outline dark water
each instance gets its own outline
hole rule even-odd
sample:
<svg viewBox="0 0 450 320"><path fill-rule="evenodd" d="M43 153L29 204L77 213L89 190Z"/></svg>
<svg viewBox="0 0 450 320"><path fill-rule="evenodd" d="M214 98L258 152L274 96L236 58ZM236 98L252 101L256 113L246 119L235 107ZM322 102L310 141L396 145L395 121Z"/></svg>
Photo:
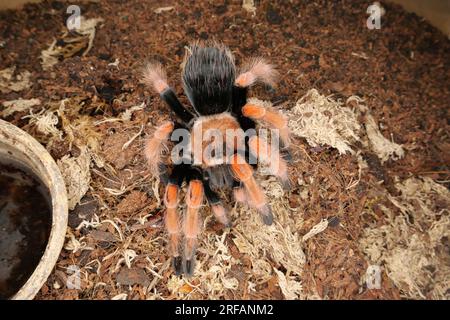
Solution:
<svg viewBox="0 0 450 320"><path fill-rule="evenodd" d="M29 174L9 166L0 163L0 299L8 299L18 291L28 279L38 264L46 248L51 228L51 207L48 199L50 199L48 191L38 179Z"/></svg>

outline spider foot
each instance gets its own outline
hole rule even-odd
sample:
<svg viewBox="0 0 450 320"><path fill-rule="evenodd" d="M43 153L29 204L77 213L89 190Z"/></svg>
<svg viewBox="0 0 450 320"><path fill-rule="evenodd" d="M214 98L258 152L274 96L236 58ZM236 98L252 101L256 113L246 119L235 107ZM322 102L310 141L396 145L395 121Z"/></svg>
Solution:
<svg viewBox="0 0 450 320"><path fill-rule="evenodd" d="M172 258L172 267L175 272L175 273L177 276L182 274L183 272L183 264L181 256L176 256Z"/></svg>
<svg viewBox="0 0 450 320"><path fill-rule="evenodd" d="M282 157L286 162L291 163L293 162L293 158L291 153L290 150L286 148L287 149L284 149L280 150L280 153Z"/></svg>
<svg viewBox="0 0 450 320"><path fill-rule="evenodd" d="M278 179L280 182L282 186L283 190L288 191L290 191L292 187L292 185L291 181L287 175L288 174L284 174L280 176L279 175Z"/></svg>
<svg viewBox="0 0 450 320"><path fill-rule="evenodd" d="M228 216L227 211L221 204L215 204L217 205L212 205L212 210L214 215L219 222L225 226L225 228L230 228L231 226L231 222Z"/></svg>
<svg viewBox="0 0 450 320"><path fill-rule="evenodd" d="M186 259L185 262L184 270L187 277L191 277L193 275L195 267L195 259Z"/></svg>
<svg viewBox="0 0 450 320"><path fill-rule="evenodd" d="M261 208L258 209L259 212L265 225L269 225L268 226L272 225L274 217L270 206L266 204Z"/></svg>

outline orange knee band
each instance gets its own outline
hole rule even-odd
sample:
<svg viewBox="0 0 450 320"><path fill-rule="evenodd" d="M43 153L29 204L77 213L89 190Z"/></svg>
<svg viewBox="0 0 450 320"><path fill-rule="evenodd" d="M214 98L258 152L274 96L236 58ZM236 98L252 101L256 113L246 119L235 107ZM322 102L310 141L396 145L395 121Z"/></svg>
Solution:
<svg viewBox="0 0 450 320"><path fill-rule="evenodd" d="M191 181L190 181L186 199L186 202L189 208L196 208L200 207L203 201L203 185L201 181L199 180L193 180Z"/></svg>
<svg viewBox="0 0 450 320"><path fill-rule="evenodd" d="M240 154L236 154L231 157L231 168L236 178L244 182L252 178L253 174L253 170L251 167Z"/></svg>
<svg viewBox="0 0 450 320"><path fill-rule="evenodd" d="M174 127L174 123L169 121L159 126L154 133L154 137L157 139L162 140L166 140L169 136L172 131L173 131Z"/></svg>
<svg viewBox="0 0 450 320"><path fill-rule="evenodd" d="M168 184L168 187L167 185L165 195L164 199L165 205L167 208L176 208L176 207L178 203L178 186L174 184Z"/></svg>
<svg viewBox="0 0 450 320"><path fill-rule="evenodd" d="M177 213L178 197L178 186L173 184L169 184L166 188L166 190L164 199L165 207L166 205L165 223L167 231L172 235L179 233L179 218Z"/></svg>
<svg viewBox="0 0 450 320"><path fill-rule="evenodd" d="M250 104L246 104L242 109L242 112L244 116L249 117L255 119L261 119L265 116L266 112L266 109L262 107L255 105Z"/></svg>
<svg viewBox="0 0 450 320"><path fill-rule="evenodd" d="M244 116L248 117L253 119L266 121L268 123L273 127L278 129L282 129L287 127L287 120L285 116L276 111L259 106L250 104L247 104L242 108L242 112Z"/></svg>

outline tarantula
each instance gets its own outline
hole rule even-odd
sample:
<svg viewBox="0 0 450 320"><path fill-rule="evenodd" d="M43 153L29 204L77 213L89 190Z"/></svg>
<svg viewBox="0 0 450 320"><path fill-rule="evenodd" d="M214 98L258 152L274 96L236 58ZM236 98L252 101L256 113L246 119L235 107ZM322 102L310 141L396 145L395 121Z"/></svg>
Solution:
<svg viewBox="0 0 450 320"><path fill-rule="evenodd" d="M172 264L176 274L193 275L197 239L201 229L201 219L199 211L205 197L216 219L227 227L231 226L229 215L218 194L219 189L232 188L236 201L245 202L260 213L265 224L270 225L273 220L271 209L262 190L254 178L254 169L258 162L264 162L272 174L278 176L285 187L289 187L286 162L290 160L290 155L288 150L289 136L286 117L275 109L247 102L247 95L249 87L258 82L274 87L277 74L276 69L261 58L253 59L242 68L242 72L236 76L236 68L233 55L227 47L220 43L210 42L206 43L195 43L188 48L183 64L182 77L184 91L195 112L187 109L180 103L173 90L168 84L165 72L160 63L149 63L145 68L143 74L143 82L154 89L173 111L180 121L166 122L157 127L146 143L145 154L151 169L165 185L164 204L166 208L165 217L165 226L169 235L169 246L172 257ZM279 144L275 150L267 140L256 134L256 121L278 132ZM180 141L180 134L174 134L178 129L189 134L173 149L171 162L163 160L163 154L167 154L167 144L171 141ZM177 209L179 205L180 191L184 180L187 184L185 201L186 209L182 223ZM209 142L213 146L210 153L206 152L205 142ZM210 130L216 134L213 140L211 137ZM184 249L181 251L182 241L184 235Z"/></svg>

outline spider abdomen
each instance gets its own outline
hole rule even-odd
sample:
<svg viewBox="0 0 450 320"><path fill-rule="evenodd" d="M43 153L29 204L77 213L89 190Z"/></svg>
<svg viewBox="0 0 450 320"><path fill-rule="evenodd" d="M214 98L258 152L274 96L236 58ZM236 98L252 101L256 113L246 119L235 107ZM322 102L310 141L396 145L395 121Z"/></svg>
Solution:
<svg viewBox="0 0 450 320"><path fill-rule="evenodd" d="M217 43L212 43L208 46L192 46L185 57L184 66L182 74L184 89L187 96L197 112L202 115L207 115L218 114L230 110L232 105L232 92L236 74L236 69L233 56L227 47Z"/></svg>

